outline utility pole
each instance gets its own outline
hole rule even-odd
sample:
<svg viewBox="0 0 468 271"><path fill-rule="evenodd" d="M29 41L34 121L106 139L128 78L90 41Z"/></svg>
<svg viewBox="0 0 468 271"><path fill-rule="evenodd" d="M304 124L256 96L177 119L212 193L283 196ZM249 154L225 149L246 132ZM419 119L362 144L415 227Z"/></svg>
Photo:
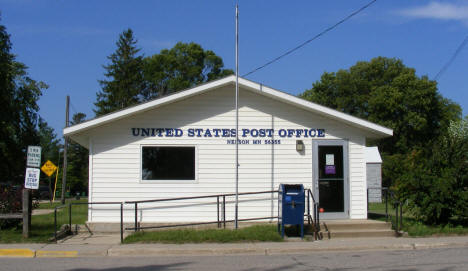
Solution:
<svg viewBox="0 0 468 271"><path fill-rule="evenodd" d="M68 138L64 136L64 156L63 167L62 172L63 170L62 179L62 184L61 199L61 203L65 205L65 193L66 187L67 167L67 156ZM70 98L67 94L66 101L66 106L65 123L65 127L69 127L69 106Z"/></svg>
<svg viewBox="0 0 468 271"><path fill-rule="evenodd" d="M238 126L239 116L238 105L239 95L238 76L239 78L238 71L238 17L238 4L236 4L236 32L235 37L236 35L235 42L236 40L235 48L236 68L235 66L236 72L235 70L236 78L236 92L235 96L236 118L236 168L235 172L236 176L235 197L235 229L238 229L238 193L239 179L238 181L239 176L238 172L239 168L238 149L238 143L239 139L238 134L239 129Z"/></svg>

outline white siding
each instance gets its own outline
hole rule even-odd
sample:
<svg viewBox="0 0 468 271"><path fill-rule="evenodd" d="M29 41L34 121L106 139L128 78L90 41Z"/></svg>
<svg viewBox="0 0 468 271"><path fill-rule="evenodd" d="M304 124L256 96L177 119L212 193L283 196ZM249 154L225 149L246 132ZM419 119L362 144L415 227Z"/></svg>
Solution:
<svg viewBox="0 0 468 271"><path fill-rule="evenodd" d="M218 137L187 137L187 128L235 128L234 87L225 87L99 127L90 136L90 199L96 202L103 201L125 201L231 193L235 193L235 145L227 144L227 138ZM350 211L350 218L366 218L366 192L364 152L365 138L358 129L333 121L298 108L251 92L240 90L239 129L248 128L257 128L276 129L274 139L281 139L280 145L252 145L253 137L239 138L251 140L249 145L239 145L239 192L262 191L276 189L280 183L303 183L306 189L312 187L312 140L345 139L349 142ZM140 153L142 145L184 145L196 147L196 181L142 181L140 175L141 168ZM139 220L145 222L183 222L216 220L216 198L140 205ZM239 212L240 218L272 216L276 214L276 194L273 200L270 194L251 196L240 196ZM184 136L179 138L159 137L134 137L130 128L181 128L184 132ZM93 206L88 219L93 222L120 222L119 206ZM289 128L299 129L322 128L327 132L324 138L280 138L276 131ZM226 219L233 219L234 211L234 197L229 197L226 209ZM133 221L133 205L126 204L125 221ZM297 139L303 140L306 150L302 153L297 152L295 147ZM262 140L270 138L256 138Z"/></svg>

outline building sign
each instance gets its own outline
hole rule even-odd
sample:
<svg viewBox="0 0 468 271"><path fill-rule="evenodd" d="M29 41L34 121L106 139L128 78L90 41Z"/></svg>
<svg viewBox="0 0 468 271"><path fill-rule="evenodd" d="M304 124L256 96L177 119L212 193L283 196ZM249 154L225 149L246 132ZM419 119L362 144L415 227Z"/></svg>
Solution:
<svg viewBox="0 0 468 271"><path fill-rule="evenodd" d="M239 137L238 144L249 145L247 144L257 145L262 144L266 145L281 144L281 138L304 138L325 137L325 129L317 129L314 128L310 129L280 129L275 131L274 129L239 129ZM236 138L236 129L218 128L190 128L186 130L187 137L208 138ZM177 128L131 128L133 137L181 137L185 134L184 130ZM236 139L227 139L225 144L236 144ZM275 136L280 138L278 139L271 139ZM247 139L247 137L252 138L254 139Z"/></svg>
<svg viewBox="0 0 468 271"><path fill-rule="evenodd" d="M39 187L40 169L36 168L28 168L26 169L25 180L25 188L32 189L38 189Z"/></svg>
<svg viewBox="0 0 468 271"><path fill-rule="evenodd" d="M239 129L239 137L270 138L276 135L282 138L302 138L325 137L325 129L317 129L313 128L311 129L280 129L276 131L273 129ZM188 128L186 135L190 137L217 138L236 137L236 129L216 128ZM131 128L133 136L150 137L182 137L184 134L184 130L176 128Z"/></svg>
<svg viewBox="0 0 468 271"><path fill-rule="evenodd" d="M28 146L27 157L27 167L34 167L39 168L41 163L41 147L39 146Z"/></svg>

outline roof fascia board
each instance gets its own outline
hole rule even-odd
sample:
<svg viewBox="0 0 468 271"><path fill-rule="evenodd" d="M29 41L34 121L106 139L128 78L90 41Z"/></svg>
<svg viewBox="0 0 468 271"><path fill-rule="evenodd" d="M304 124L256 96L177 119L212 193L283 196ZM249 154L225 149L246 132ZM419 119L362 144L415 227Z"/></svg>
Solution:
<svg viewBox="0 0 468 271"><path fill-rule="evenodd" d="M381 135L388 136L393 136L393 130L368 121L350 115L315 103L310 102L292 95L288 94L242 78L239 78L239 82L244 86L256 91L278 98L291 104L317 113L340 121L344 121L352 125L371 130L375 133L376 132Z"/></svg>
<svg viewBox="0 0 468 271"><path fill-rule="evenodd" d="M287 103L319 114L339 121L343 121L347 123L370 131L374 134L382 136L393 136L393 130L376 124L347 114L297 97L263 85L240 77L239 82L242 87L252 91L256 91L262 94L282 101ZM234 75L214 81L183 91L142 104L125 109L85 122L70 127L66 127L63 131L64 135L68 136L81 131L90 129L103 124L149 110L156 108L156 107L180 100L198 94L202 93L211 89L224 86L235 82L235 76Z"/></svg>
<svg viewBox="0 0 468 271"><path fill-rule="evenodd" d="M228 84L233 82L233 75L225 78L207 83L194 88L183 91L164 97L125 109L112 113L69 127L64 128L63 134L68 136L80 131L86 130L101 125L142 112L153 109L161 105L164 105L170 102L174 102L181 99L190 97L190 96L202 93L213 88L221 87Z"/></svg>

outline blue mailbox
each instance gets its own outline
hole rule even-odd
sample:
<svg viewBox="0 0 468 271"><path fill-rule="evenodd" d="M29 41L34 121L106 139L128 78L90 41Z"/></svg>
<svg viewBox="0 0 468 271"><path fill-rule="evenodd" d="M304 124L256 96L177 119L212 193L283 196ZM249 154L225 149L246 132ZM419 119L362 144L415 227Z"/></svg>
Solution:
<svg viewBox="0 0 468 271"><path fill-rule="evenodd" d="M279 188L278 203L278 231L281 232L281 235L284 239L284 225L295 225L300 226L301 232L301 238L303 238L304 228L305 197L304 188L302 184L280 184Z"/></svg>

